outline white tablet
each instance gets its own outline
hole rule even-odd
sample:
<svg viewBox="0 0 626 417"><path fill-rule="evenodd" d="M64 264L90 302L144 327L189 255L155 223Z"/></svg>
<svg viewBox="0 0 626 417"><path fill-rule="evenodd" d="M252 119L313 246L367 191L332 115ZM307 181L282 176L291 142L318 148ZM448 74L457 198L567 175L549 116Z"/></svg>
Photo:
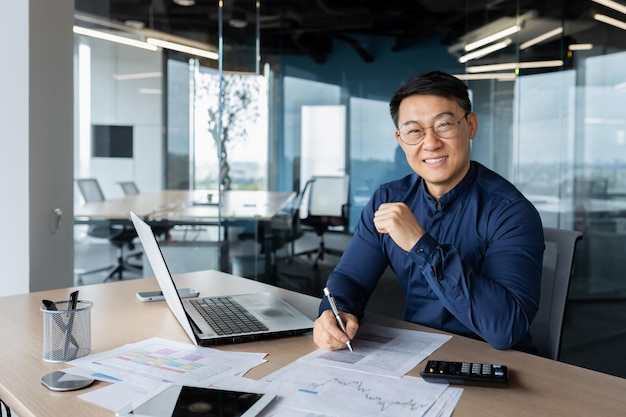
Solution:
<svg viewBox="0 0 626 417"><path fill-rule="evenodd" d="M180 417L193 415L195 417L256 417L276 396L272 394L266 394L208 388L202 388L178 385L165 384L150 392L140 399L117 411L116 415L122 417Z"/></svg>

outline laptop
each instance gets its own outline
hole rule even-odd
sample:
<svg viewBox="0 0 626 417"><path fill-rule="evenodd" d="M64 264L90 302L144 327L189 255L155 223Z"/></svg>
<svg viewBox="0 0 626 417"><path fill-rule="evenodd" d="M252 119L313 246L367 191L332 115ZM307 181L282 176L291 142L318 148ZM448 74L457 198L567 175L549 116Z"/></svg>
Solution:
<svg viewBox="0 0 626 417"><path fill-rule="evenodd" d="M154 234L150 226L138 217L135 213L131 212L130 216L161 290L170 309L194 344L204 346L225 343L235 343L255 340L263 338L297 335L312 330L314 322L288 303L268 292L225 296L205 296L181 299Z"/></svg>

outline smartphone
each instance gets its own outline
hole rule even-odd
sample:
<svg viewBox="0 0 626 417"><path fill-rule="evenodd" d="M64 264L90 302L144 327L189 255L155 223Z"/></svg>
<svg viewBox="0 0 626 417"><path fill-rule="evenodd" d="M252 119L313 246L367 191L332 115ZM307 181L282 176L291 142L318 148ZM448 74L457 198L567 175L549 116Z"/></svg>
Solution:
<svg viewBox="0 0 626 417"><path fill-rule="evenodd" d="M136 295L139 301L143 302L164 300L164 297L162 291L147 291L143 292L137 292ZM196 297L200 294L198 291L192 288L179 288L178 292L181 298L191 298Z"/></svg>

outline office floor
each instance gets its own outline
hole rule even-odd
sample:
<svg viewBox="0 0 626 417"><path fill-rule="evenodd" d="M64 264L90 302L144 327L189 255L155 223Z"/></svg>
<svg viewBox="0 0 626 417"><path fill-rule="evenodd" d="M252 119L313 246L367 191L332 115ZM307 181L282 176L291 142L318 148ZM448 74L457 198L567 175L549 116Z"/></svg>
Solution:
<svg viewBox="0 0 626 417"><path fill-rule="evenodd" d="M626 378L626 300L612 299L578 299L567 303L560 361ZM277 263L277 285L320 297L326 278L338 260L336 256L326 255L315 270L311 265L312 261L305 256L297 257L288 262L283 259ZM387 271L382 278L369 304L369 310L401 319L404 297L392 273ZM108 243L83 237L79 233L75 245L75 271L112 262L115 258L115 251L110 248ZM325 239L327 247L341 249L347 244L349 237L341 234L331 234ZM316 246L318 238L314 235L307 235L299 241L296 247L297 252ZM102 272L82 277L84 285L102 282ZM145 275L125 273L125 279L139 278ZM237 248L232 253L237 256Z"/></svg>

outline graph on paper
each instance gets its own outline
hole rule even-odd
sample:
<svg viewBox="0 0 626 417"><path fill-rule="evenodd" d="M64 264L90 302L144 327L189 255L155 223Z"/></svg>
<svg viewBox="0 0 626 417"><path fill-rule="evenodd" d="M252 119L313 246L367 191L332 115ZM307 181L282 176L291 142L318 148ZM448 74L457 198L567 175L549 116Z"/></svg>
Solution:
<svg viewBox="0 0 626 417"><path fill-rule="evenodd" d="M154 345L135 350L131 350L104 360L100 360L99 363L111 367L121 366L124 370L146 375L147 374L153 376L160 374L162 380L170 382L182 375L193 372L200 371L205 375L217 374L223 372L227 367L223 365L214 363L207 356L191 353L157 345Z"/></svg>
<svg viewBox="0 0 626 417"><path fill-rule="evenodd" d="M448 387L444 384L429 384L418 378L407 377L399 378L372 375L346 370L321 367L316 369L301 363L295 362L265 378L269 389L281 396L281 406L308 411L324 415L333 415L339 410L341 415L352 416L365 416L370 415L396 417L422 416ZM349 404L345 403L349 397Z"/></svg>
<svg viewBox="0 0 626 417"><path fill-rule="evenodd" d="M372 409L378 412L384 412L392 408L401 408L413 413L423 408L423 404L412 398L404 399L406 400L391 399L384 395L377 394L375 384L368 383L360 379L346 378L346 379L334 377L320 383L312 383L308 384L307 391L315 393L321 391L328 392L332 392L340 390L349 392L353 395L350 398L356 397L370 403Z"/></svg>
<svg viewBox="0 0 626 417"><path fill-rule="evenodd" d="M90 370L101 379L112 381L123 381L145 386L149 386L164 382L186 384L196 386L208 386L225 379L242 373L264 362L262 358L265 354L257 354L226 352L157 338L153 338L145 341L123 346L113 350L96 354L73 361L71 365Z"/></svg>

